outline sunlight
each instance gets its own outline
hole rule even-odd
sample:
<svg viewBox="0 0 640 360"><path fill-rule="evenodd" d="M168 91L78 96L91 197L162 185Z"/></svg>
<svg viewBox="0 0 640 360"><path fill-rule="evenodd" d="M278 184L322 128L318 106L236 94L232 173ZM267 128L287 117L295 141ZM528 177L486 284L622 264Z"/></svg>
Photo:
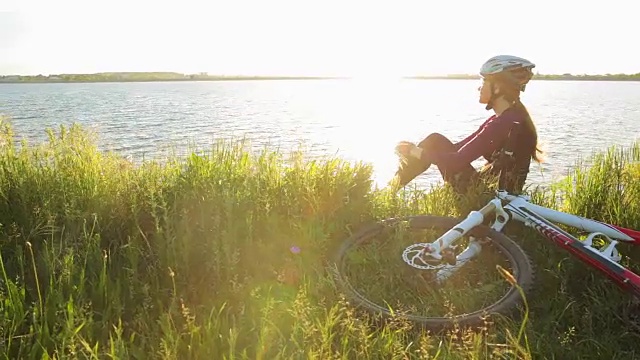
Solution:
<svg viewBox="0 0 640 360"><path fill-rule="evenodd" d="M393 177L398 165L398 159L394 152L395 145L402 140L415 140L410 137L420 128L416 119L422 116L410 104L415 104L415 93L408 91L410 84L398 76L379 77L362 75L349 80L345 80L340 90L336 89L334 93L317 96L327 96L325 105L319 117L326 124L339 124L338 130L332 133L330 137L332 143L343 155L351 160L364 162L372 165L374 170L373 179L377 185L383 187Z"/></svg>
<svg viewBox="0 0 640 360"><path fill-rule="evenodd" d="M638 56L628 44L630 40L619 34L634 34L632 11L587 5L582 6L578 24L554 11L550 13L541 6L525 10L534 18L544 17L553 22L544 27L526 27L516 32L505 32L500 43L481 41L475 35L484 24L484 17L477 14L484 8L478 3L469 1L434 5L418 2L396 7L386 7L371 3L364 8L359 4L331 1L316 5L282 0L271 2L219 2L181 1L180 6L152 3L148 0L126 4L127 12L112 2L100 10L102 17L88 16L89 6L76 0L50 3L40 0L20 2L13 0L6 7L19 9L20 23L4 30L0 47L9 45L9 56L0 58L0 74L5 66L18 64L29 73L42 73L120 71L175 71L238 75L317 75L389 78L425 74L474 73L484 60L498 53L513 53L533 59L541 73L602 73L637 72ZM592 21L604 22L602 12L614 12L615 19L600 27L584 26ZM516 10L510 8L492 10L498 18ZM441 14L455 14L457 31L448 31L452 18ZM555 54L565 53L566 43L572 43L573 52L560 57ZM575 28L574 36L561 30L568 27ZM609 55L612 50L617 54L613 64ZM596 43L599 51L588 50ZM151 6L154 16L146 16ZM2 22L11 25L11 19ZM124 5L123 0L115 2Z"/></svg>

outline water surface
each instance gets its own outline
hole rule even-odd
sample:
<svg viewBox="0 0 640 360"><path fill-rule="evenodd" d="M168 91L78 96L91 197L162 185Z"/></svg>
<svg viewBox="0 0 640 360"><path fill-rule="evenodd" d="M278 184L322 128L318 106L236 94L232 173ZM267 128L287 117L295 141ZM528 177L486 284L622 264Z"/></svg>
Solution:
<svg viewBox="0 0 640 360"><path fill-rule="evenodd" d="M10 117L18 134L32 141L45 139L45 128L76 122L97 132L101 148L113 150L138 160L144 158L161 158L170 145L183 154L191 145L205 150L218 139L247 138L258 148L267 145L288 153L302 144L311 156L337 155L349 160L364 161L374 165L376 180L384 184L393 174L398 163L392 149L399 140L419 141L431 132L440 132L455 141L474 131L491 113L477 102L478 80L288 80L268 81L114 83L46 84L0 84L0 113ZM532 165L528 183L544 184L563 176L576 160L614 144L628 145L640 137L640 82L533 81L522 97L537 126L546 161L542 166ZM441 181L437 169L433 168L416 180L421 186Z"/></svg>

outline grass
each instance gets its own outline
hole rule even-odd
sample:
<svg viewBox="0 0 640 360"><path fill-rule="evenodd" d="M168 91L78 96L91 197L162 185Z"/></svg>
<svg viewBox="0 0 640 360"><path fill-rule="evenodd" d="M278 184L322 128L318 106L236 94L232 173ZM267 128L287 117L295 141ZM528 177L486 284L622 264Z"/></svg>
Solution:
<svg viewBox="0 0 640 360"><path fill-rule="evenodd" d="M36 145L16 141L9 124L3 123L0 138L0 345L2 359L310 359L488 359L632 359L640 354L639 333L633 322L633 304L612 283L556 248L522 229L517 240L532 256L537 267L536 289L529 299L527 316L481 333L459 332L440 336L419 331L401 319L376 328L339 296L329 275L327 261L340 242L356 228L376 219L414 213L460 215L481 201L458 202L447 186L432 191L392 194L371 188L372 168L335 159L308 161L298 154L287 158L276 152L251 153L241 144L219 143L204 155L133 165L116 155L99 151L93 138L77 126L50 131L48 141ZM628 149L613 150L595 157L591 168L577 167L570 177L549 190L532 192L534 199L542 204L640 230L640 143ZM639 260L638 252L625 248L624 254Z"/></svg>

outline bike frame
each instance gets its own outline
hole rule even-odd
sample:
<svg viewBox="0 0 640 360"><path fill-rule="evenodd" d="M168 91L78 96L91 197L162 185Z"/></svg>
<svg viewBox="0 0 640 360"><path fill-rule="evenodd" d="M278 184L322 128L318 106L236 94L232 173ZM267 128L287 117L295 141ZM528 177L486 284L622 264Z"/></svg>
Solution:
<svg viewBox="0 0 640 360"><path fill-rule="evenodd" d="M513 195L503 191L498 191L495 198L490 201L482 209L470 212L466 218L433 242L428 244L420 255L425 255L438 259L443 259L442 252L472 229L483 223L486 218L495 216L495 221L490 225L494 230L501 231L508 222L512 220L518 221L529 227L533 227L539 234L561 247L587 264L603 273L624 289L640 297L640 276L619 264L620 257L615 247L618 243L623 242L640 245L640 232L547 208L530 202L530 197L523 195ZM447 278L465 263L480 253L482 245L476 239L472 239L469 246L460 254L456 258L455 264L444 265L437 273L437 278L441 281ZM573 227L590 233L583 242L557 226L553 222ZM597 237L603 238L610 243L599 250L593 247L593 240Z"/></svg>

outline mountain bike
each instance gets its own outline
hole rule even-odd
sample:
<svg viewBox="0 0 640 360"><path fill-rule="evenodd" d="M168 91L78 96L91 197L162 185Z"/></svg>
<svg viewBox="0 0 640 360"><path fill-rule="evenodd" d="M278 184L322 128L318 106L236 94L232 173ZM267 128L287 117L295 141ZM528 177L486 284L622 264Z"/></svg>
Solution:
<svg viewBox="0 0 640 360"><path fill-rule="evenodd" d="M640 297L640 276L621 264L621 257L616 247L620 242L640 244L640 232L536 205L528 195L516 195L497 190L495 197L479 210L472 211L464 218L428 215L420 215L386 219L366 226L349 237L338 250L334 268L336 283L349 300L357 306L386 319L400 312L407 319L428 329L440 330L457 326L480 326L489 317L497 314L506 316L517 308L531 291L534 280L534 268L528 254L503 231L508 222L514 220L535 229L539 234L605 275L633 296ZM459 289L467 284L474 290L485 290L498 294L496 300L487 301ZM504 275L484 262L501 257L509 264L499 266L512 268ZM477 267L481 268L481 275L493 276L495 281L488 285L479 283L478 276L468 272ZM364 275L352 274L349 260L354 260L354 267L365 267ZM578 237L570 233L561 226L577 228ZM401 264L397 270L389 268L395 260ZM370 278L374 284L367 287L361 283ZM447 310L445 315L432 314L439 309ZM354 256L350 255L351 249L363 252ZM371 251L362 250L367 244L373 247ZM409 295L409 290L416 290L418 295ZM390 287L384 287L385 280L390 280ZM409 240L408 245L401 245L402 240ZM400 285L408 285L408 290L402 290ZM461 314L452 313L459 307ZM444 301L444 305L438 305L437 301ZM421 310L428 314L417 314ZM372 294L364 295L370 289ZM428 242L425 238L436 240Z"/></svg>

